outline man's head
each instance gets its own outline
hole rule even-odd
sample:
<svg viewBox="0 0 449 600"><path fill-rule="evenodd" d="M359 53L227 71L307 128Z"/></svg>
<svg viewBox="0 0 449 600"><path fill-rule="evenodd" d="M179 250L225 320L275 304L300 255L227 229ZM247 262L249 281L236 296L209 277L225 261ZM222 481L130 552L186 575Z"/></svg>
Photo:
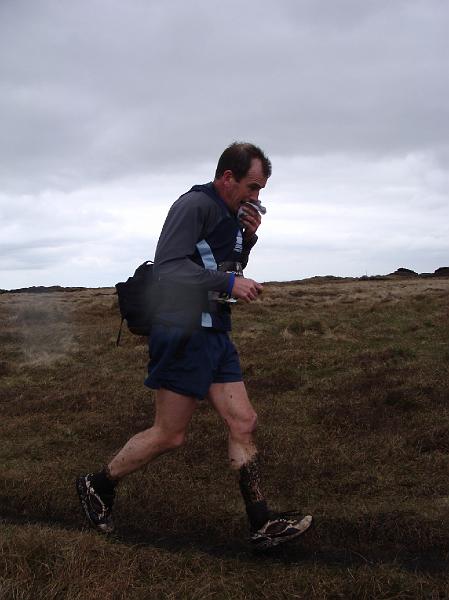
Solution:
<svg viewBox="0 0 449 600"><path fill-rule="evenodd" d="M239 143L235 142L224 151L219 159L215 175L214 185L221 196L232 212L236 213L242 204L248 201L257 200L260 189L264 188L271 173L271 163L260 148L250 143Z"/></svg>

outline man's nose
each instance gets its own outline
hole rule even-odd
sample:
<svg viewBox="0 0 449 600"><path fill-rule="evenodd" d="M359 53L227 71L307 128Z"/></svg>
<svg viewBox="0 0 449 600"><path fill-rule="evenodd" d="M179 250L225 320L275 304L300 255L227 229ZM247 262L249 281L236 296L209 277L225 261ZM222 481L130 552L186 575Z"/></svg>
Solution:
<svg viewBox="0 0 449 600"><path fill-rule="evenodd" d="M252 201L257 201L258 199L259 194L259 190L252 190L249 195L249 199Z"/></svg>

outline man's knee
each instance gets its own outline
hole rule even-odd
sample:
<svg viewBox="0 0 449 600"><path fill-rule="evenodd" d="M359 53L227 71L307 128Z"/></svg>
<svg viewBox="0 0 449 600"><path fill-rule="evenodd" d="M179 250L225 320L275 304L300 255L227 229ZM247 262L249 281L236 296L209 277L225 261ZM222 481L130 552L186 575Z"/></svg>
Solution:
<svg viewBox="0 0 449 600"><path fill-rule="evenodd" d="M256 411L252 410L240 415L239 415L227 420L227 424L229 428L231 435L235 436L244 435L249 435L255 432L257 425L257 416Z"/></svg>
<svg viewBox="0 0 449 600"><path fill-rule="evenodd" d="M171 431L167 431L158 427L154 427L153 431L156 434L157 444L163 451L170 450L174 450L183 446L187 438L186 431L179 431L175 432Z"/></svg>
<svg viewBox="0 0 449 600"><path fill-rule="evenodd" d="M171 432L166 434L163 438L163 442L164 446L167 450L175 450L183 446L186 440L186 432L177 432L175 433Z"/></svg>

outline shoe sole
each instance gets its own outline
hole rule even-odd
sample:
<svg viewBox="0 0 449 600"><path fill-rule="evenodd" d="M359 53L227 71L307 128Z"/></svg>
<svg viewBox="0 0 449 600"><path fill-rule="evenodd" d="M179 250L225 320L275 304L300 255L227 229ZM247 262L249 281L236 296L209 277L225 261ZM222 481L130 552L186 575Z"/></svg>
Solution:
<svg viewBox="0 0 449 600"><path fill-rule="evenodd" d="M84 513L91 527L102 533L112 533L114 530L114 524L99 524L93 521L89 513L88 505L88 501L87 499L88 495L84 479L85 478L81 477L76 479L76 488L80 503Z"/></svg>
<svg viewBox="0 0 449 600"><path fill-rule="evenodd" d="M277 546L286 542L288 542L298 537L304 533L308 530L312 523L313 519L311 515L306 515L299 523L299 529L292 534L288 536L281 537L275 538L267 538L263 541L254 544L254 550L266 550Z"/></svg>

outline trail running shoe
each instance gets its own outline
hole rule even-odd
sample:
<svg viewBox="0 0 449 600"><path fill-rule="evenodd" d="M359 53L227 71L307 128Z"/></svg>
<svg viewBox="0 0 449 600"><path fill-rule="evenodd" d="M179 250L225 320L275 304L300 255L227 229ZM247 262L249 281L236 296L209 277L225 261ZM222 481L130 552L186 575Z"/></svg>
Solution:
<svg viewBox="0 0 449 600"><path fill-rule="evenodd" d="M274 547L280 544L293 539L302 534L309 528L312 522L312 516L308 515L300 518L291 518L300 514L296 512L285 512L283 513L272 513L268 521L259 529L251 533L250 541L254 549L259 550L263 550Z"/></svg>
<svg viewBox="0 0 449 600"><path fill-rule="evenodd" d="M98 530L104 533L111 533L114 529L114 525L112 515L112 508L115 495L115 491L111 494L104 494L100 495L93 487L91 481L92 473L78 477L76 481L76 489L83 509L90 524Z"/></svg>

